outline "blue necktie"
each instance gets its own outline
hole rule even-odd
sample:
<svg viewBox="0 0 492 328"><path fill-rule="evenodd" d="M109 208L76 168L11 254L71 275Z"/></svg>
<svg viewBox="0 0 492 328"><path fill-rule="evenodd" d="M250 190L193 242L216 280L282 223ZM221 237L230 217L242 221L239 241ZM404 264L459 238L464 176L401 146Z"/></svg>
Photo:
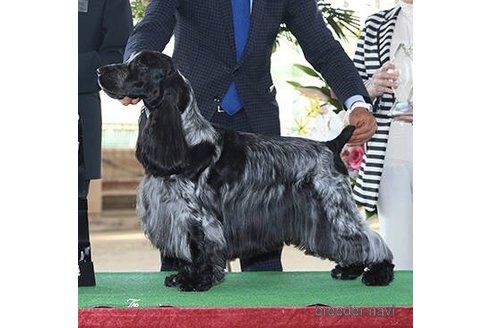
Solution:
<svg viewBox="0 0 492 328"><path fill-rule="evenodd" d="M236 55L235 56L238 63L247 42L250 22L250 0L231 0L232 3L233 19L235 35ZM243 106L236 87L235 82L232 82L223 98L221 102L221 106L227 114L231 115L231 116L238 112Z"/></svg>

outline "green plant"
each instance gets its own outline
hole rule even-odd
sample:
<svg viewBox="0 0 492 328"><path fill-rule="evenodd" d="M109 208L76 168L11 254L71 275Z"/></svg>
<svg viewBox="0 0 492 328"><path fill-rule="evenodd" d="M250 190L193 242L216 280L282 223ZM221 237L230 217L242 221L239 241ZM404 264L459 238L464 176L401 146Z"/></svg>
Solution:
<svg viewBox="0 0 492 328"><path fill-rule="evenodd" d="M331 3L325 0L317 0L319 10L320 10L327 26L332 30L339 39L347 40L347 33L352 35L358 37L360 33L360 19L353 10L334 8ZM275 50L279 43L279 37L283 37L294 44L299 45L294 35L289 30L285 24L281 24L274 49Z"/></svg>
<svg viewBox="0 0 492 328"><path fill-rule="evenodd" d="M145 11L146 6L147 6L150 1L151 0L131 0L130 5L131 5L132 15L134 19L138 21L139 20L143 18Z"/></svg>
<svg viewBox="0 0 492 328"><path fill-rule="evenodd" d="M333 106L333 113L339 113L343 108L339 101L332 96L330 89L326 84L324 78L316 71L312 68L308 66L300 64L294 64L293 66L308 75L316 78L322 81L325 85L320 87L316 86L308 86L302 85L295 81L285 81L291 85L303 94L309 97L309 93L316 92L316 91L322 94L327 102L328 103Z"/></svg>
<svg viewBox="0 0 492 328"><path fill-rule="evenodd" d="M360 33L360 19L353 10L342 9L338 8L333 8L331 3L326 0L318 0L318 6L328 27L330 28L338 39L347 41L347 35L351 35L358 37ZM343 108L339 101L335 98L327 85L323 77L316 71L312 67L300 64L294 64L293 66L306 74L322 81L324 86L321 87L309 85L302 85L295 81L286 81L292 86L302 93L309 96L309 93L317 92L322 94L327 103L328 103L334 107L333 111L336 113L340 112ZM276 40L276 47L279 43L279 37L283 37L293 44L298 45L297 41L285 25L282 25Z"/></svg>

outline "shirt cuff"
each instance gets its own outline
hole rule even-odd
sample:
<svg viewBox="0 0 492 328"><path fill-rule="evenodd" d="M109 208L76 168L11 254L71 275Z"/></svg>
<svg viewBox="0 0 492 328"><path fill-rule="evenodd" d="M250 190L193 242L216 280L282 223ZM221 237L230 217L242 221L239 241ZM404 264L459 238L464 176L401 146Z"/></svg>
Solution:
<svg viewBox="0 0 492 328"><path fill-rule="evenodd" d="M349 108L348 112L350 112L354 110L355 108L359 107L363 107L367 109L368 111L372 111L372 105L367 103L364 101L357 101L352 104L353 105Z"/></svg>
<svg viewBox="0 0 492 328"><path fill-rule="evenodd" d="M360 102L365 103L365 102L364 98L360 95L356 95L349 97L344 103L346 109L347 107L347 110L351 110L356 102Z"/></svg>

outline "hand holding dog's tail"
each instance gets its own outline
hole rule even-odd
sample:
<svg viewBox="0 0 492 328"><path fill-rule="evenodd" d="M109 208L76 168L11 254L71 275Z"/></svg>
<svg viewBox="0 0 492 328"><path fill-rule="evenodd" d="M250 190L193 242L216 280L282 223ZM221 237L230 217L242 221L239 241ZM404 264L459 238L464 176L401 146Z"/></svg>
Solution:
<svg viewBox="0 0 492 328"><path fill-rule="evenodd" d="M371 112L366 109L362 107L357 107L349 114L349 124L355 126L355 130L352 136L349 141L350 144L357 145L363 144L371 139L377 129L377 124L376 120L374 116Z"/></svg>

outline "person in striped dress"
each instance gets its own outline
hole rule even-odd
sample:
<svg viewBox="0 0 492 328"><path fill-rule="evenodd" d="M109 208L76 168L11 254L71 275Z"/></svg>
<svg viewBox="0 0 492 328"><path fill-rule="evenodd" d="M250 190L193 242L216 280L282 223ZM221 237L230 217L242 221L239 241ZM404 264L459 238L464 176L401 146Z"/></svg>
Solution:
<svg viewBox="0 0 492 328"><path fill-rule="evenodd" d="M373 109L378 127L376 133L366 144L366 153L353 190L354 197L367 211L372 212L377 209L381 232L393 252L395 268L399 270L413 270L413 264L413 121L413 108L410 115L390 116L391 110L395 103L395 90L402 89L399 80L401 69L392 62L399 46L410 59L413 55L413 0L398 0L395 7L379 12L368 17L355 52L354 63L365 84L370 97L373 101Z"/></svg>

